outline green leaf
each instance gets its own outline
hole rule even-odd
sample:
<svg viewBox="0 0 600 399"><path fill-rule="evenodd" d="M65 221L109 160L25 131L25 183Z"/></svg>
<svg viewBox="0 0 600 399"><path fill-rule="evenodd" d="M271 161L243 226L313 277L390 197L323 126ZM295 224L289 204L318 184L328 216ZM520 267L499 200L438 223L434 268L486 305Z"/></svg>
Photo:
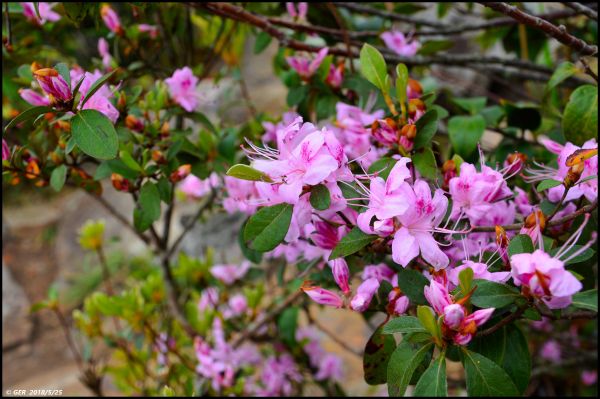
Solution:
<svg viewBox="0 0 600 399"><path fill-rule="evenodd" d="M240 179L245 180L254 181L273 182L273 180L266 174L247 165L241 164L236 164L231 167L226 173L226 175Z"/></svg>
<svg viewBox="0 0 600 399"><path fill-rule="evenodd" d="M487 126L497 126L505 115L504 108L497 105L486 107L480 110L479 113L485 118Z"/></svg>
<svg viewBox="0 0 600 399"><path fill-rule="evenodd" d="M426 332L426 330L417 318L413 316L399 316L401 317L394 318L387 322L383 327L382 334L404 333L421 332Z"/></svg>
<svg viewBox="0 0 600 399"><path fill-rule="evenodd" d="M156 185L150 182L146 182L142 187L140 191L139 200L139 204L142 211L147 218L153 222L159 219L161 214L160 201L160 194Z"/></svg>
<svg viewBox="0 0 600 399"><path fill-rule="evenodd" d="M441 355L434 360L423 374L417 383L414 390L413 395L417 397L447 397L447 390L446 367L445 356Z"/></svg>
<svg viewBox="0 0 600 399"><path fill-rule="evenodd" d="M562 182L560 181L555 180L551 179L541 181L536 188L537 192L543 192L543 191L551 188L556 187L562 184Z"/></svg>
<svg viewBox="0 0 600 399"><path fill-rule="evenodd" d="M424 287L429 284L429 280L421 273L415 270L411 269L400 268L398 272L398 285L404 294L409 298L411 303L419 305L423 305L428 303L424 295Z"/></svg>
<svg viewBox="0 0 600 399"><path fill-rule="evenodd" d="M438 52L452 48L454 46L454 42L450 40L432 40L423 42L417 53L421 55L430 55Z"/></svg>
<svg viewBox="0 0 600 399"><path fill-rule="evenodd" d="M262 257L262 253L253 249L249 248L243 238L245 227L247 222L246 220L241 227L238 234L238 243L240 247L241 251L245 258L256 264L260 263Z"/></svg>
<svg viewBox="0 0 600 399"><path fill-rule="evenodd" d="M569 260L563 263L566 265L574 264L584 262L590 259L594 256L595 252L592 248L588 248L578 255ZM571 248L562 255L561 254L561 259L567 259L572 254L581 249L583 245L573 245ZM554 258L561 248L554 248L549 251L549 254Z"/></svg>
<svg viewBox="0 0 600 399"><path fill-rule="evenodd" d="M386 180L390 173L397 160L387 157L383 157L374 162L370 165L368 169L368 173L371 174L378 173L379 176L385 180Z"/></svg>
<svg viewBox="0 0 600 399"><path fill-rule="evenodd" d="M425 148L423 151L417 152L413 154L412 159L413 164L418 172L425 178L430 180L435 181L437 177L438 170L435 157L431 148Z"/></svg>
<svg viewBox="0 0 600 399"><path fill-rule="evenodd" d="M85 2L63 2L62 4L64 8L66 14L69 19L76 23L83 21L91 5Z"/></svg>
<svg viewBox="0 0 600 399"><path fill-rule="evenodd" d="M449 119L448 124L448 133L454 149L458 154L464 157L468 157L477 147L477 145L483 135L486 124L485 119L480 115L475 115L473 116L455 116Z"/></svg>
<svg viewBox="0 0 600 399"><path fill-rule="evenodd" d="M436 132L438 127L438 114L436 110L433 109L428 111L422 116L417 120L416 125L417 133L414 142L414 150L419 149L423 147L428 146Z"/></svg>
<svg viewBox="0 0 600 399"><path fill-rule="evenodd" d="M471 298L471 303L476 306L482 308L501 308L514 302L517 298L521 298L520 293L513 287L503 284L485 280L475 279L474 283L477 287Z"/></svg>
<svg viewBox="0 0 600 399"><path fill-rule="evenodd" d="M598 293L596 288L592 290L576 293L572 298L572 302L571 306L573 306L577 308L591 310L597 312L598 310Z"/></svg>
<svg viewBox="0 0 600 399"><path fill-rule="evenodd" d="M503 368L512 380L521 394L528 386L531 370L531 356L529 352L528 344L527 340L520 329L514 324L509 324L487 336L473 339L469 345L469 349L484 356Z"/></svg>
<svg viewBox="0 0 600 399"><path fill-rule="evenodd" d="M551 77L546 86L545 90L545 94L546 94L562 82L573 75L578 72L578 68L571 62L565 61L559 65Z"/></svg>
<svg viewBox="0 0 600 399"><path fill-rule="evenodd" d="M485 106L487 102L487 97L474 97L472 98L453 98L452 101L466 111L473 115L478 114Z"/></svg>
<svg viewBox="0 0 600 399"><path fill-rule="evenodd" d="M396 397L403 396L414 372L426 356L427 352L434 348L432 343L424 345L416 350L409 343L402 341L392 354L387 367L387 374L388 392L390 397Z"/></svg>
<svg viewBox="0 0 600 399"><path fill-rule="evenodd" d="M382 91L382 92L387 93L389 89L386 84L387 68L384 58L378 50L369 44L364 44L360 51L360 66L362 75L370 82Z"/></svg>
<svg viewBox="0 0 600 399"><path fill-rule="evenodd" d="M431 307L423 305L419 305L417 308L417 315L418 319L423 327L434 337L440 337L440 331L438 330L438 326L435 317L433 309Z"/></svg>
<svg viewBox="0 0 600 399"><path fill-rule="evenodd" d="M135 161L129 152L121 150L119 154L121 159L125 165L131 169L139 172L143 172L143 168L139 165L137 161Z"/></svg>
<svg viewBox="0 0 600 399"><path fill-rule="evenodd" d="M396 70L397 77L396 82L396 90L397 98L399 103L404 104L407 102L407 90L408 78L409 78L408 74L408 70L405 64L401 63L397 65Z"/></svg>
<svg viewBox="0 0 600 399"><path fill-rule="evenodd" d="M93 158L102 159L111 159L116 157L118 152L118 139L116 131L110 120L103 114L97 110L87 109L77 113L72 119L71 125L72 135L78 147L85 153Z"/></svg>
<svg viewBox="0 0 600 399"><path fill-rule="evenodd" d="M383 335L381 327L379 327L374 332L367 342L364 350L363 361L363 368L365 381L370 385L377 385L385 383L387 380L388 363L396 346L393 336L389 335Z"/></svg>
<svg viewBox="0 0 600 399"><path fill-rule="evenodd" d="M376 239L378 237L375 235L369 235L365 233L357 227L355 227L345 236L344 236L333 250L329 258L331 260L341 257L345 257L354 253L358 251Z"/></svg>
<svg viewBox="0 0 600 399"><path fill-rule="evenodd" d="M511 239L508 246L508 253L510 257L515 254L524 253L534 253L534 246L532 241L529 235L523 234L519 234Z"/></svg>
<svg viewBox="0 0 600 399"><path fill-rule="evenodd" d="M45 309L49 307L49 305L48 301L42 301L32 304L29 310L30 313L35 313L39 311L40 310Z"/></svg>
<svg viewBox="0 0 600 399"><path fill-rule="evenodd" d="M485 357L477 353L463 349L463 364L465 368L467 391L469 396L518 396L519 392L512 380L502 368L492 361Z"/></svg>
<svg viewBox="0 0 600 399"><path fill-rule="evenodd" d="M65 183L66 179L67 169L66 165L62 164L53 170L50 179L50 185L56 192L60 192Z"/></svg>
<svg viewBox="0 0 600 399"><path fill-rule="evenodd" d="M577 88L571 95L564 112L562 124L562 130L566 138L573 143L580 145L587 140L598 136L598 87L590 85L584 85Z"/></svg>
<svg viewBox="0 0 600 399"><path fill-rule="evenodd" d="M85 104L112 76L117 70L118 69L115 69L96 80L90 87L90 88L83 99L78 109L82 109Z"/></svg>
<svg viewBox="0 0 600 399"><path fill-rule="evenodd" d="M68 66L64 63L57 63L54 68L66 82L70 90L71 86L70 71Z"/></svg>
<svg viewBox="0 0 600 399"><path fill-rule="evenodd" d="M308 94L310 89L306 84L301 86L293 87L288 92L287 98L287 102L288 106L292 107L297 105L301 103L305 98Z"/></svg>
<svg viewBox="0 0 600 399"><path fill-rule="evenodd" d="M244 230L244 240L247 242L251 241L250 248L260 252L267 252L272 250L283 241L288 231L292 216L293 206L286 203L276 205L262 208L249 219Z"/></svg>
<svg viewBox="0 0 600 399"><path fill-rule="evenodd" d="M313 208L317 210L322 211L327 210L331 204L331 200L330 193L327 187L322 184L312 187L310 193L310 202Z"/></svg>
<svg viewBox="0 0 600 399"><path fill-rule="evenodd" d="M4 129L5 132L10 128L15 125L22 122L36 117L41 114L47 113L52 111L52 107L48 106L37 106L28 109L22 112L7 124Z"/></svg>
<svg viewBox="0 0 600 399"><path fill-rule="evenodd" d="M271 35L264 31L261 31L256 37L255 41L254 50L254 54L259 54L267 48L270 43L271 43L272 39Z"/></svg>
<svg viewBox="0 0 600 399"><path fill-rule="evenodd" d="M296 338L295 338L298 321L299 307L289 307L282 312L278 319L277 324L279 333L279 337L289 346L293 346L296 342Z"/></svg>
<svg viewBox="0 0 600 399"><path fill-rule="evenodd" d="M467 267L460 272L458 278L459 276L459 283L461 291L465 297L468 294L471 289L473 278L474 273L472 268L471 267Z"/></svg>

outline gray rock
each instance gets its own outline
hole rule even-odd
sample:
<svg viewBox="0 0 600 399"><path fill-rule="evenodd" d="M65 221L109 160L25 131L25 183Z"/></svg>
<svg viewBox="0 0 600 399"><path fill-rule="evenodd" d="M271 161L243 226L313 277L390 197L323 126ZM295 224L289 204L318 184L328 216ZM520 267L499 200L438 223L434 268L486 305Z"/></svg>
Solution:
<svg viewBox="0 0 600 399"><path fill-rule="evenodd" d="M2 270L2 346L3 350L15 347L28 341L30 337L33 325L29 315L29 311L30 303L23 289L12 276L11 271L2 263Z"/></svg>

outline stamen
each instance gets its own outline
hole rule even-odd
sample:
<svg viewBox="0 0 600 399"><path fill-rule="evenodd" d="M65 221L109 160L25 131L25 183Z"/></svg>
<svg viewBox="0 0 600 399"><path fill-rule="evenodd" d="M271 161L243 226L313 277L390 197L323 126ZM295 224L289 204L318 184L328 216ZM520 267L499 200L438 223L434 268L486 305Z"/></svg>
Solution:
<svg viewBox="0 0 600 399"><path fill-rule="evenodd" d="M558 259L570 250L575 244L578 240L581 235L583 230L587 223L590 217L590 213L586 213L584 217L584 221L579 227L563 245L554 257Z"/></svg>

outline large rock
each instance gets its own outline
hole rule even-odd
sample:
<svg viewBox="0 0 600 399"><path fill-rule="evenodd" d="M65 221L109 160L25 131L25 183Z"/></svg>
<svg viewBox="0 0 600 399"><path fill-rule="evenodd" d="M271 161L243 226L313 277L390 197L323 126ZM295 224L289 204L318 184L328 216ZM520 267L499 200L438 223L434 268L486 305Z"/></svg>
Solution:
<svg viewBox="0 0 600 399"><path fill-rule="evenodd" d="M2 350L13 348L29 340L33 326L29 314L30 303L22 288L13 277L10 270L2 263L2 326Z"/></svg>

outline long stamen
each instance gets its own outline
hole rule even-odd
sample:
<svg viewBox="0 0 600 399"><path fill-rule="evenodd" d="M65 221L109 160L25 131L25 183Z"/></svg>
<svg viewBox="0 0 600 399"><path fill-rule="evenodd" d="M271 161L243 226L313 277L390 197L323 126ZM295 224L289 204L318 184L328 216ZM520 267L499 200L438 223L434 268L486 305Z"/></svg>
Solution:
<svg viewBox="0 0 600 399"><path fill-rule="evenodd" d="M580 248L574 252L565 259L561 260L565 263L569 262L571 260L585 251L595 243L596 239L596 233L594 232L590 241Z"/></svg>
<svg viewBox="0 0 600 399"><path fill-rule="evenodd" d="M573 247L580 237L590 217L590 213L586 213L584 217L584 221L579 227L563 245L560 249L555 256L555 258L559 259Z"/></svg>

